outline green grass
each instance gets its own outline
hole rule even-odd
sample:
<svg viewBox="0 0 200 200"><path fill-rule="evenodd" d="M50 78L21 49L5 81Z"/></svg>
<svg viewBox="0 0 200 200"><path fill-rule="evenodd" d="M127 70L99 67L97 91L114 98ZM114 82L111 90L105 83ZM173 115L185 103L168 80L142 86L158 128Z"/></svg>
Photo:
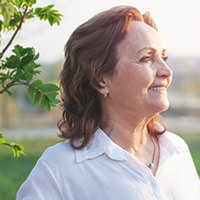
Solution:
<svg viewBox="0 0 200 200"><path fill-rule="evenodd" d="M200 133L196 133L198 134L181 134L180 136L186 141L188 145L192 156L198 173L198 174L200 178Z"/></svg>
<svg viewBox="0 0 200 200"><path fill-rule="evenodd" d="M44 140L28 140L14 141L21 144L25 147L25 151L27 155L28 156L22 156L19 158L13 158L12 151L9 149L0 147L0 199L5 200L14 200L15 198L16 192L20 186L24 181L27 177L31 170L42 153L47 147L52 145L56 143L60 139L56 140L46 140L42 139ZM193 134L189 135L183 134L180 136L185 139L188 144L198 172L198 173L200 177L200 134Z"/></svg>
<svg viewBox="0 0 200 200"><path fill-rule="evenodd" d="M5 200L14 200L15 198L16 192L20 186L24 181L27 177L31 170L42 153L47 147L52 145L56 143L58 140L46 140L42 139L44 140L28 140L14 141L24 146L25 150L26 156L23 156L23 155L18 158L14 158L12 152L12 150L8 148L4 148L0 147L0 199Z"/></svg>

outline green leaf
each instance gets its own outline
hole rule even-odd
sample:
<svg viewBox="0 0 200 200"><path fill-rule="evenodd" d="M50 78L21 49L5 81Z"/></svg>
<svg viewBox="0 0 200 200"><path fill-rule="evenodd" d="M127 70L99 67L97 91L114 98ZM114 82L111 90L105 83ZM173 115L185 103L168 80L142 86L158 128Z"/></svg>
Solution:
<svg viewBox="0 0 200 200"><path fill-rule="evenodd" d="M15 4L18 8L20 8L24 6L28 6L26 5L31 6L33 6L31 5L36 4L36 0L13 0Z"/></svg>
<svg viewBox="0 0 200 200"><path fill-rule="evenodd" d="M39 100L40 102L41 96L41 92L37 89L39 88L35 87L33 84L29 86L28 91L28 96L31 101L32 104L34 105L38 104Z"/></svg>
<svg viewBox="0 0 200 200"><path fill-rule="evenodd" d="M42 95L41 98L41 107L48 110L49 112L51 107L48 100L48 98L44 95Z"/></svg>
<svg viewBox="0 0 200 200"><path fill-rule="evenodd" d="M32 85L37 88L38 88L42 86L43 86L43 84L41 80L37 80L33 82Z"/></svg>
<svg viewBox="0 0 200 200"><path fill-rule="evenodd" d="M44 94L48 95L49 94L56 93L54 92L59 91L59 87L57 85L51 84L43 84L40 88Z"/></svg>
<svg viewBox="0 0 200 200"><path fill-rule="evenodd" d="M25 48L19 45L16 45L13 50L13 52L14 54L9 57L6 58L6 60L2 60L2 63L1 68L4 69L9 69L9 73L12 78L15 82L19 82L22 80L23 80L23 84L25 83L28 85L31 81L32 80L34 75L39 74L40 72L37 68L41 66L35 62L39 58L39 54L35 52L34 48L30 48L30 47Z"/></svg>
<svg viewBox="0 0 200 200"><path fill-rule="evenodd" d="M59 87L53 84L44 84L44 85L40 87L41 92L46 96L48 103L48 105L52 106L56 106L60 101L57 99L56 98L57 94L58 96Z"/></svg>
<svg viewBox="0 0 200 200"><path fill-rule="evenodd" d="M32 103L32 101L33 101L35 89L34 88L31 84L28 88L28 96Z"/></svg>
<svg viewBox="0 0 200 200"><path fill-rule="evenodd" d="M36 0L25 0L27 3L28 4L31 6L34 4L36 4Z"/></svg>
<svg viewBox="0 0 200 200"><path fill-rule="evenodd" d="M60 100L53 98L55 99L50 100L52 101L50 102L52 107L54 107L61 102L60 101Z"/></svg>
<svg viewBox="0 0 200 200"><path fill-rule="evenodd" d="M4 91L10 96L12 96L12 92L11 91L7 89L7 90Z"/></svg>
<svg viewBox="0 0 200 200"><path fill-rule="evenodd" d="M3 23L1 19L0 22L0 33L3 29ZM1 42L1 37L0 40ZM2 57L1 55L0 57Z"/></svg>
<svg viewBox="0 0 200 200"><path fill-rule="evenodd" d="M29 86L28 91L28 96L31 101L33 105L39 104L40 103L41 108L49 110L53 107L57 105L60 101L55 97L58 95L59 87L53 84L49 83L45 84L40 80L36 80Z"/></svg>
<svg viewBox="0 0 200 200"><path fill-rule="evenodd" d="M6 73L8 74L2 73L0 71L0 84L4 83L5 81L11 79L12 77L11 78L8 72Z"/></svg>
<svg viewBox="0 0 200 200"><path fill-rule="evenodd" d="M35 90L34 96L33 99L33 105L39 104L38 103L40 100L42 96L42 95L39 90Z"/></svg>
<svg viewBox="0 0 200 200"><path fill-rule="evenodd" d="M22 154L23 155L25 155L24 148L24 147L20 145L13 142L10 142L6 141L3 135L3 133L0 133L0 145L3 145L7 147L12 148L14 157L18 157Z"/></svg>
<svg viewBox="0 0 200 200"><path fill-rule="evenodd" d="M26 14L26 19L30 19L35 17L34 13L34 9L30 9Z"/></svg>
<svg viewBox="0 0 200 200"><path fill-rule="evenodd" d="M19 8L22 7L22 6L24 2L24 0L14 0L14 4Z"/></svg>
<svg viewBox="0 0 200 200"><path fill-rule="evenodd" d="M62 14L58 13L60 12L54 9L51 9L55 6L53 5L49 5L45 7L39 7L35 9L35 13L37 17L41 20L46 20L44 21L48 20L48 21L51 26L56 23L57 24L59 25L61 20Z"/></svg>
<svg viewBox="0 0 200 200"><path fill-rule="evenodd" d="M6 61L2 61L2 69L7 69L5 68L12 69L18 67L20 63L20 61L16 56L12 55L11 56L6 58Z"/></svg>
<svg viewBox="0 0 200 200"><path fill-rule="evenodd" d="M5 143L3 142L7 142L6 141L2 133L0 133L0 144Z"/></svg>
<svg viewBox="0 0 200 200"><path fill-rule="evenodd" d="M15 13L13 17L11 19L9 23L9 26L12 26L10 27L15 28L19 23L22 17L21 13Z"/></svg>
<svg viewBox="0 0 200 200"><path fill-rule="evenodd" d="M4 19L4 25L7 26L8 26L9 23L11 18L14 14L15 9L14 6L13 2L9 0L1 0L0 3L0 12Z"/></svg>

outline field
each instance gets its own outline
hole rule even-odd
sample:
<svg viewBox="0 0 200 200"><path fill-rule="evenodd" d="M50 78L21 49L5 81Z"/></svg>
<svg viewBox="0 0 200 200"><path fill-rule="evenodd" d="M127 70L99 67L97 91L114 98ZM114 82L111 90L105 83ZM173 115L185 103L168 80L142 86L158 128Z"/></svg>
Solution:
<svg viewBox="0 0 200 200"><path fill-rule="evenodd" d="M28 175L43 151L49 146L54 144L59 141L54 139L50 139L52 140L23 140L17 141L18 143L23 144L26 150L26 152L27 156L22 156L19 158L13 158L12 153L9 149L5 148L6 149L2 148L0 150L0 199L5 200L14 200L16 192ZM190 135L181 135L187 142L190 148L199 176L200 176L200 134L192 134Z"/></svg>

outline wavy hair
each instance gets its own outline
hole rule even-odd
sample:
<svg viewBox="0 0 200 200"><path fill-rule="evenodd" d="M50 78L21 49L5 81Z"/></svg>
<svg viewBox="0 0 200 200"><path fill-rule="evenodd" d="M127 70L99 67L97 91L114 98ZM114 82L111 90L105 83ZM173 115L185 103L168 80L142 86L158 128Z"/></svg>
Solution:
<svg viewBox="0 0 200 200"><path fill-rule="evenodd" d="M118 6L100 13L78 27L72 34L66 44L65 49L65 59L63 68L60 75L61 93L62 102L61 106L63 111L62 118L58 123L58 127L61 132L60 137L69 139L72 147L76 149L80 149L84 147L88 144L94 133L100 125L102 118L102 112L101 105L97 90L95 89L98 85L97 78L103 75L111 75L115 69L117 62L117 51L116 53L117 46L125 37L130 27L132 21L140 21L145 23L157 30L156 26L148 12L143 15L135 8L130 6ZM162 134L167 129L160 115L158 114L147 124L150 134ZM164 127L164 131L158 131L154 125L159 122ZM77 146L74 142L81 139L81 144Z"/></svg>

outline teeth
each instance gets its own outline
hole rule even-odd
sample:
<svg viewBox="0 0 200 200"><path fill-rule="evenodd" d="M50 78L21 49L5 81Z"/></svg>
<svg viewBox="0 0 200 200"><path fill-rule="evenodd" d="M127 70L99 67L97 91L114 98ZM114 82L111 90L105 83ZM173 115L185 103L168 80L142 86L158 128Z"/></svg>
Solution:
<svg viewBox="0 0 200 200"><path fill-rule="evenodd" d="M149 88L152 90L165 90L165 87L152 87L154 88Z"/></svg>

